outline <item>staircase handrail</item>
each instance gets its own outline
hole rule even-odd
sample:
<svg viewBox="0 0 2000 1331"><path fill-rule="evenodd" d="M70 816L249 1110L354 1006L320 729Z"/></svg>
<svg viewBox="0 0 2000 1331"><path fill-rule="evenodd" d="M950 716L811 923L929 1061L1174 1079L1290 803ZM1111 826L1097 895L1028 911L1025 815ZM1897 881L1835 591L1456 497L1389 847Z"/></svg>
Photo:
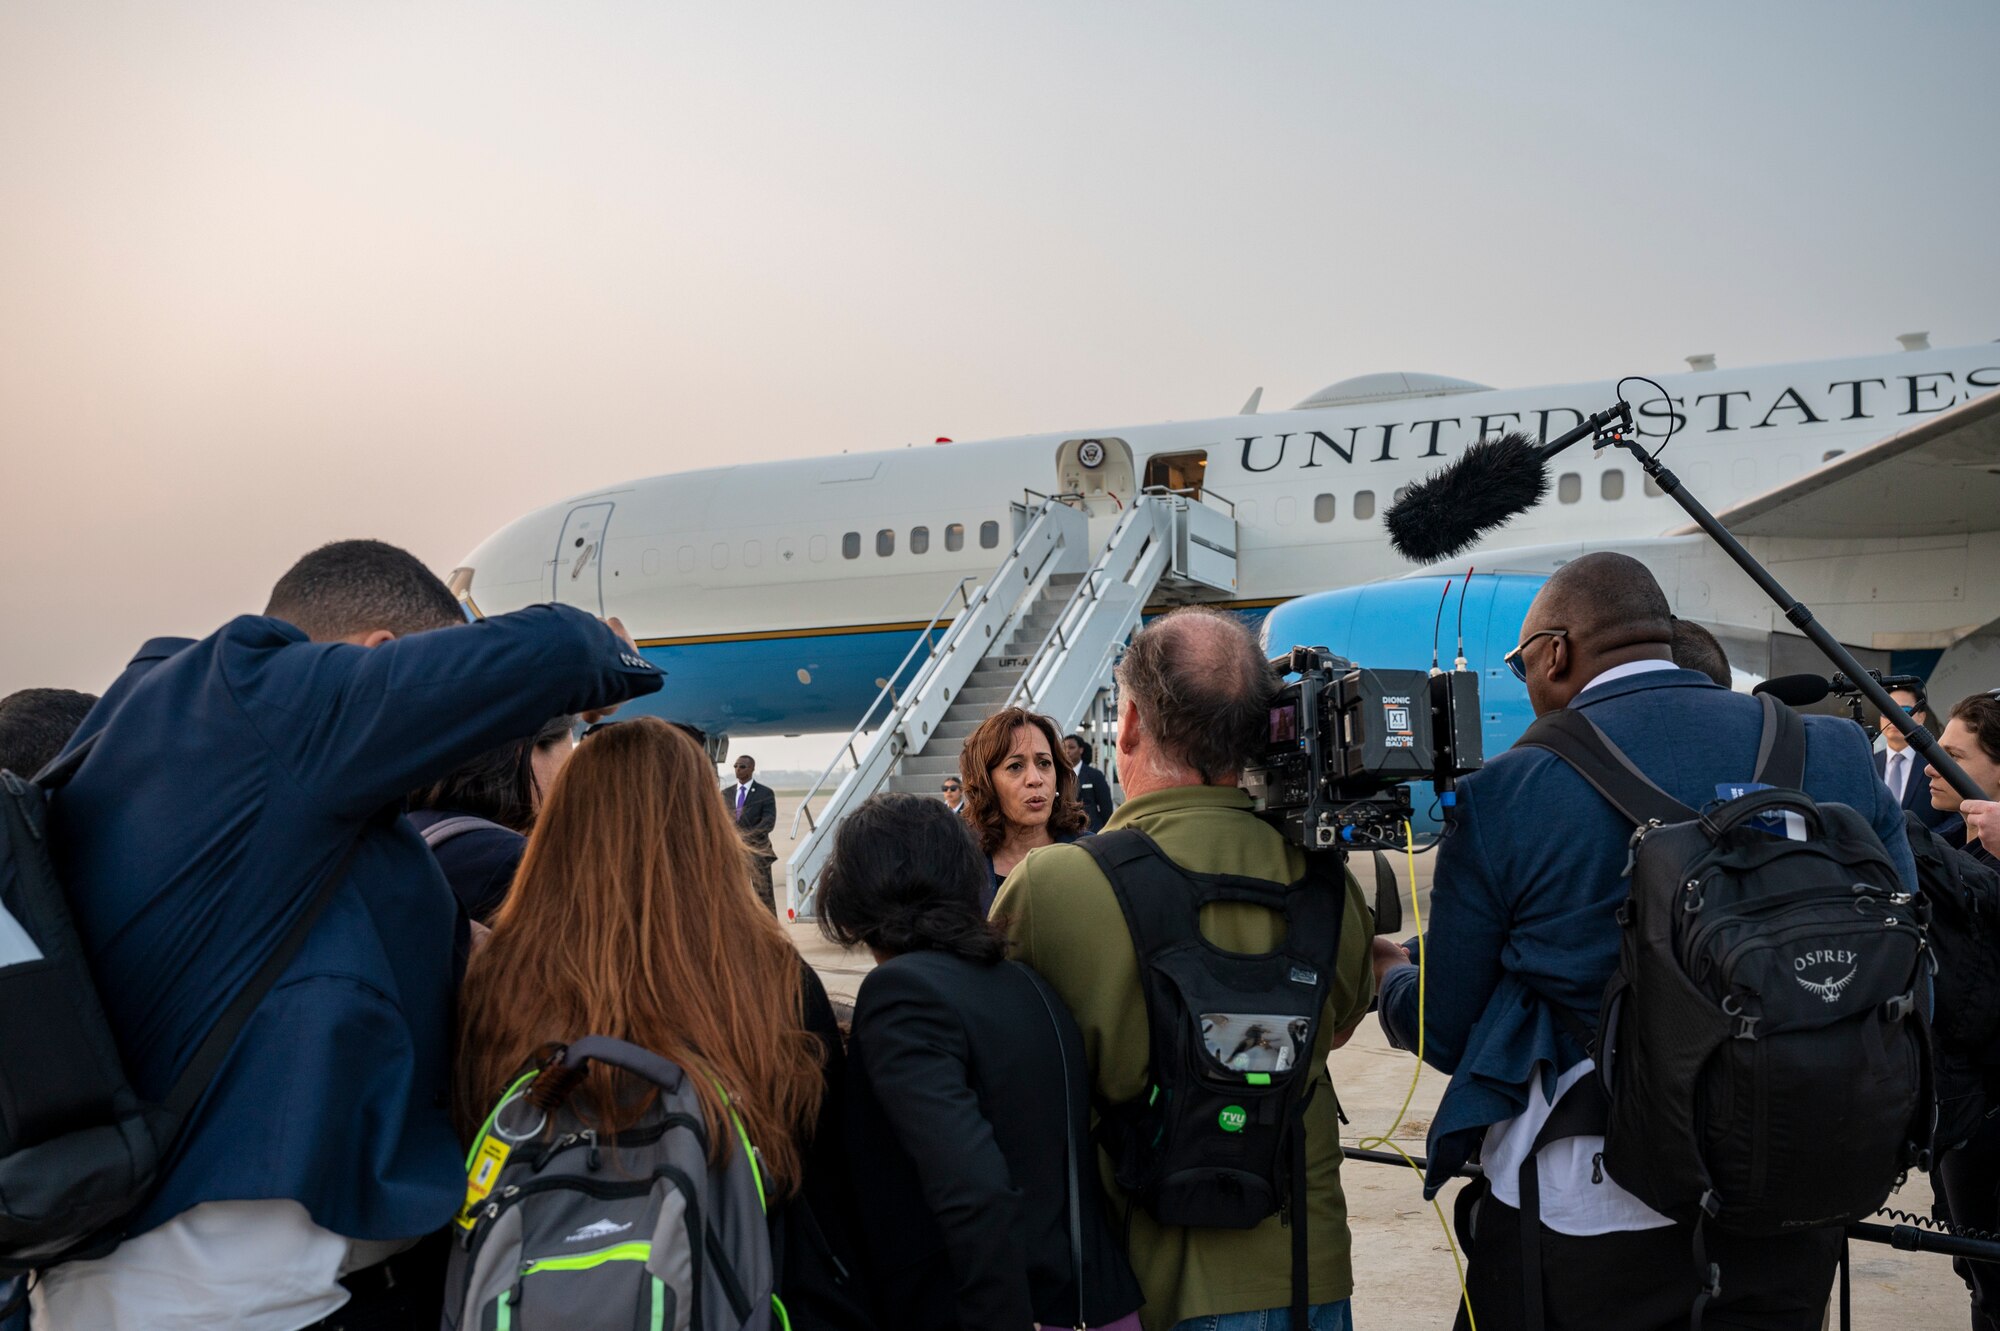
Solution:
<svg viewBox="0 0 2000 1331"><path fill-rule="evenodd" d="M801 801L792 823L792 836L796 838L801 818L811 825L809 806L838 768L843 754L857 767L860 760L854 746L866 731L870 720L885 699L893 699L899 706L902 700L895 697L896 682L943 619L954 598L959 598L963 603L960 614L971 607L972 599L965 594L967 584L976 582L976 575L967 575L958 581L920 632L905 657L886 679L880 692L864 711L859 721ZM903 696L907 698L925 673L920 670ZM935 659L943 639L929 643L931 659Z"/></svg>

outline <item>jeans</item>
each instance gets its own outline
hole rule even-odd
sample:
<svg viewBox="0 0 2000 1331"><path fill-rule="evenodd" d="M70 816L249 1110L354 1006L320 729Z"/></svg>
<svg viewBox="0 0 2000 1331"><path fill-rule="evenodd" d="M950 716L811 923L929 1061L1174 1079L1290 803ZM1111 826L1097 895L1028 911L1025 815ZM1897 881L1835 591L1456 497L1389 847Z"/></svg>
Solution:
<svg viewBox="0 0 2000 1331"><path fill-rule="evenodd" d="M1173 1331L1290 1331L1290 1308L1281 1308L1200 1316L1179 1322ZM1350 1300L1312 1305L1307 1310L1308 1331L1353 1331Z"/></svg>

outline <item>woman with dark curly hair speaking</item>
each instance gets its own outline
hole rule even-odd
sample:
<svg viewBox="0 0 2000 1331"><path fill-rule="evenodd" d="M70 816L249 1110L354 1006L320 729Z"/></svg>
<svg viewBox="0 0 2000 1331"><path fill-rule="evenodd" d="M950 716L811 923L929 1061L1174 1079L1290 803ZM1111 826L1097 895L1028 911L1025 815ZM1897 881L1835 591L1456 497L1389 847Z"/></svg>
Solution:
<svg viewBox="0 0 2000 1331"><path fill-rule="evenodd" d="M1061 754L1059 732L1052 718L1010 706L992 715L966 740L959 759L965 799L961 810L988 862L988 882L980 897L980 909L989 910L1002 882L1028 852L1042 846L1075 840L1087 827L1088 815L1080 803L1075 772Z"/></svg>

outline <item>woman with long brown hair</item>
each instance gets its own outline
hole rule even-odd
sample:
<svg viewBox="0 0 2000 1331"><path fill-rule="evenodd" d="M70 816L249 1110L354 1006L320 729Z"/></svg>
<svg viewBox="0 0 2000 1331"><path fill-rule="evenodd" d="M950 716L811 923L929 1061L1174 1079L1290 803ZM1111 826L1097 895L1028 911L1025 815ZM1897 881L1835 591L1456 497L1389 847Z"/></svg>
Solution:
<svg viewBox="0 0 2000 1331"><path fill-rule="evenodd" d="M807 1025L807 1004L827 1008L824 993L777 922L752 893L744 848L717 797L711 766L691 738L661 720L644 717L600 727L579 745L544 800L516 880L493 921L492 935L470 961L462 995L455 1111L468 1138L507 1086L546 1046L592 1035L615 1036L687 1068L703 1104L712 1154L723 1160L736 1145L722 1097L726 1094L782 1194L798 1192L806 1149L824 1093L828 1047ZM630 1096L624 1074L596 1066L572 1099L579 1113L608 1135L636 1122L650 1102Z"/></svg>
<svg viewBox="0 0 2000 1331"><path fill-rule="evenodd" d="M1088 817L1079 800L1076 774L1061 753L1060 737L1053 719L1018 707L1007 707L989 717L966 740L958 761L965 795L961 813L971 827L988 862L988 884L980 899L981 910L989 909L1004 879L1029 851L1042 846L1075 840L1087 826Z"/></svg>

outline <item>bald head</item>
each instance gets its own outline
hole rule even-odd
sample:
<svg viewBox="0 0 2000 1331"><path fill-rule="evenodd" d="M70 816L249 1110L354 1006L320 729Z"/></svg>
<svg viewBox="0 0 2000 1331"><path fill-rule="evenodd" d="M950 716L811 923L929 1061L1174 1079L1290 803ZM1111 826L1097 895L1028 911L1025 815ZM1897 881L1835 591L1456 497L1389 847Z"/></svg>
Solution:
<svg viewBox="0 0 2000 1331"><path fill-rule="evenodd" d="M1552 575L1532 604L1523 625L1521 640L1530 701L1538 715L1564 707L1603 670L1640 660L1672 660L1673 616L1668 601L1650 571L1641 562L1622 554L1600 551L1572 561Z"/></svg>
<svg viewBox="0 0 2000 1331"><path fill-rule="evenodd" d="M1161 784L1233 784L1264 733L1269 702L1276 680L1256 639L1239 617L1204 608L1188 607L1166 615L1137 634L1117 669L1121 708L1120 755L1134 752L1128 743L1143 746L1144 764L1162 774ZM1126 725L1126 708L1135 709L1134 724Z"/></svg>

